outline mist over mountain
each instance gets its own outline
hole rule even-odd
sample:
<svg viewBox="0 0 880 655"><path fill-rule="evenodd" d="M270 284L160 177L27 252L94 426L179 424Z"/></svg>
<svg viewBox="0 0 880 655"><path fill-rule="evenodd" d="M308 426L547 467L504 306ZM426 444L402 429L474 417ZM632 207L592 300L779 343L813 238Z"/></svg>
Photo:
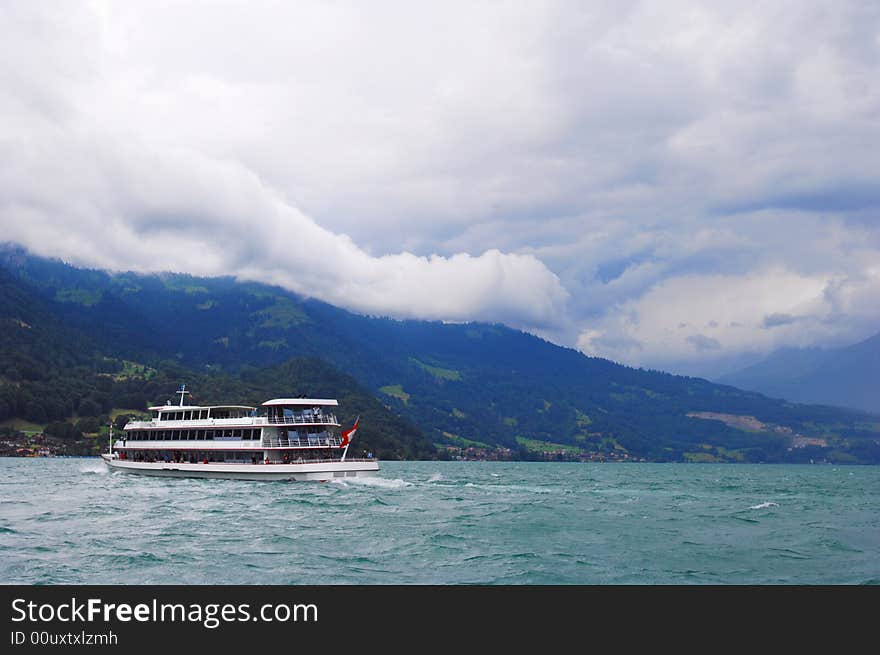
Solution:
<svg viewBox="0 0 880 655"><path fill-rule="evenodd" d="M393 438L378 455L386 457L430 457L476 449L511 458L575 458L670 461L795 461L880 462L880 425L872 415L828 407L794 404L706 380L632 368L566 348L500 324L397 320L359 315L268 285L176 274L141 275L75 268L57 260L38 258L17 247L5 247L0 255L2 289L0 315L5 327L0 352L0 421L17 417L34 421L35 402L50 395L56 405L43 420L71 420L99 404L106 411L120 396L143 404L161 399L157 379L169 386L187 380L198 397L200 386L229 395L222 402L254 402L250 396L279 396L319 388L329 396L339 384L352 389L362 407L376 401L375 418Z"/></svg>

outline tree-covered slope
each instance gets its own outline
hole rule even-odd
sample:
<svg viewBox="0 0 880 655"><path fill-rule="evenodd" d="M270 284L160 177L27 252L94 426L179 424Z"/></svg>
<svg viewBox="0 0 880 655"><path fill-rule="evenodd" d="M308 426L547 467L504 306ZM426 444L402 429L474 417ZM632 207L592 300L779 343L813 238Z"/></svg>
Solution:
<svg viewBox="0 0 880 655"><path fill-rule="evenodd" d="M82 270L8 249L3 260L21 284L29 284L65 328L91 335L111 357L149 363L169 360L195 371L227 374L232 379L246 380L252 368L270 367L295 357L317 357L344 372L397 414L409 418L438 445L504 447L525 458L542 451L603 454L612 458L630 457L666 461L776 461L831 457L837 461L880 461L880 428L874 416L827 407L798 405L704 380L630 368L580 353L500 325L403 321L358 315L266 285L179 275L146 276ZM280 395L266 378L268 395Z"/></svg>
<svg viewBox="0 0 880 655"><path fill-rule="evenodd" d="M133 327L120 319L112 333L97 331L91 335L82 324L83 317L62 304L45 299L38 291L0 267L0 423L8 433L16 420L44 428L46 434L77 442L78 446L64 452L93 453L106 442L84 439L82 433L101 433L112 415L143 411L151 404L164 404L182 381L197 392L197 401L211 403L259 404L272 397L334 397L341 403L337 416L348 424L361 415L361 427L353 447L368 450L384 459L415 459L436 457L436 450L428 438L410 421L394 414L349 376L316 358L294 358L270 367L245 367L233 374L206 367L194 372L176 359L160 358L138 346L125 348L126 335ZM108 316L111 325L130 310L123 306L121 312ZM101 300L87 308L85 315L101 305ZM142 344L136 329L131 343Z"/></svg>

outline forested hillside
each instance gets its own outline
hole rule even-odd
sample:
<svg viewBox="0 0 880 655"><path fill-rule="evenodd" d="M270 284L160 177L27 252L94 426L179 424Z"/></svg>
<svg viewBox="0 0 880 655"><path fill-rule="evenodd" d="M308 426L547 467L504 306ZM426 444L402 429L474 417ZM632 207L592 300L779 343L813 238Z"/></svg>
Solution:
<svg viewBox="0 0 880 655"><path fill-rule="evenodd" d="M222 403L284 395L300 381L338 398L345 378L364 395L351 405L381 407L397 445L378 446L380 435L375 433L376 451L409 457L433 456L433 448L416 434L453 453L466 448L505 450L510 457L641 459L664 461L837 461L880 462L880 422L875 416L828 407L794 404L698 379L630 368L579 353L501 325L449 324L361 316L267 285L169 274L154 276L83 270L31 256L14 247L5 249L0 260L9 272L1 278L0 316L5 321L0 394L0 416L52 421L80 414L84 399L103 409L163 400L179 382L187 381L200 397L226 385ZM34 401L38 391L53 398L43 417Z"/></svg>

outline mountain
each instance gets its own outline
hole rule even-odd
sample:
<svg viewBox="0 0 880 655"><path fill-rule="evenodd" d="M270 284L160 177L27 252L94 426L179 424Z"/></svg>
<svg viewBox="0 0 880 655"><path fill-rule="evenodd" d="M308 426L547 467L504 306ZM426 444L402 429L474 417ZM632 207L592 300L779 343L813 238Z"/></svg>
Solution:
<svg viewBox="0 0 880 655"><path fill-rule="evenodd" d="M105 427L111 416L130 417L146 410L149 405L164 404L182 380L197 391L194 400L207 404L244 403L255 406L271 397L288 396L336 397L341 403L337 414L343 423L352 423L357 415L362 417L355 448L371 451L383 459L421 459L437 457L436 449L422 431L410 421L391 412L351 377L341 372L320 359L301 357L263 368L249 367L235 375L213 370L192 371L177 361L161 360L134 347L124 353L133 359L119 359L107 353L120 354L120 346L112 347L109 335L122 342L129 334L119 328L129 316L125 308L113 307L117 317L106 321L112 328L85 330L69 319L69 309L47 300L37 290L0 267L0 433L14 433L16 426L40 427L58 450L69 454L94 454L107 443ZM133 345L141 343L137 330L131 333Z"/></svg>
<svg viewBox="0 0 880 655"><path fill-rule="evenodd" d="M258 379L262 396L285 395L299 366L312 361L311 386L323 384L331 396L342 374L387 412L389 427L395 418L397 446L384 449L403 457L438 456L415 444L423 433L440 454L475 450L487 456L547 459L645 459L659 461L803 461L880 462L880 423L868 414L821 406L798 405L704 380L627 367L552 344L537 337L498 324L449 324L363 316L268 285L175 274L145 275L78 269L58 261L34 257L15 246L0 250L6 295L0 298L0 315L11 329L23 322L53 338L42 349L18 336L0 350L0 416L12 389L50 387L59 404L47 419L79 415L83 400L108 404L107 394L149 395L150 401L163 401L146 370L170 383L186 382L199 394L198 384L226 389L225 402L247 396L247 385ZM83 385L100 373L109 389L92 391L78 386L68 372L91 370ZM24 409L20 402L6 409L5 417L20 416ZM404 424L417 426L416 433L402 429Z"/></svg>
<svg viewBox="0 0 880 655"><path fill-rule="evenodd" d="M880 414L880 333L851 346L832 349L780 349L763 361L739 371L720 378L719 382L802 403L819 403L857 409Z"/></svg>

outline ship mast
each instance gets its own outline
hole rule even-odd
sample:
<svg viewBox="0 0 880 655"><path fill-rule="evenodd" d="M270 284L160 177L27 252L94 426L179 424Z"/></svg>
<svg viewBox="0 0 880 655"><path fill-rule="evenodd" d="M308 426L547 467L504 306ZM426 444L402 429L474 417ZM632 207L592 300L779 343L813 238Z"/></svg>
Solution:
<svg viewBox="0 0 880 655"><path fill-rule="evenodd" d="M184 406L184 399L186 395L191 395L191 393L185 389L185 384L182 384L179 389L176 393L180 395L180 401L179 406L182 407Z"/></svg>

